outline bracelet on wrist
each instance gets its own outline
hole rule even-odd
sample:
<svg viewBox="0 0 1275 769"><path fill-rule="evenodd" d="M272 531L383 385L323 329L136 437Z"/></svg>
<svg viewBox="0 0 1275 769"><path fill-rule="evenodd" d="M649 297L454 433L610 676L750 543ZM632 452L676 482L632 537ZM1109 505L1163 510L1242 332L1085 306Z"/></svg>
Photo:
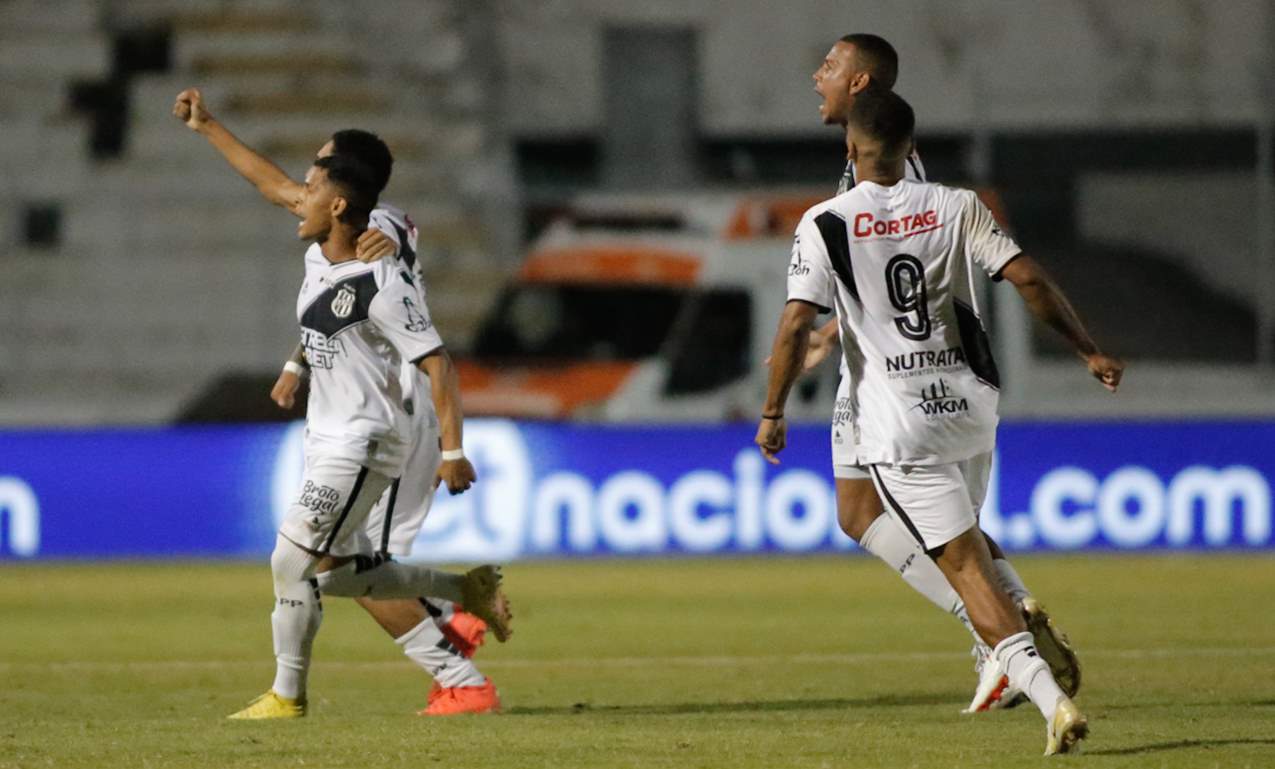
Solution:
<svg viewBox="0 0 1275 769"><path fill-rule="evenodd" d="M460 448L452 450L441 450L441 457L443 461L453 461L463 459L465 458L463 449Z"/></svg>
<svg viewBox="0 0 1275 769"><path fill-rule="evenodd" d="M284 365L283 370L291 373L302 379L309 377L309 370L304 366L292 360L288 360Z"/></svg>
<svg viewBox="0 0 1275 769"><path fill-rule="evenodd" d="M778 414L763 414L761 419L768 420L779 420L784 418L783 412Z"/></svg>

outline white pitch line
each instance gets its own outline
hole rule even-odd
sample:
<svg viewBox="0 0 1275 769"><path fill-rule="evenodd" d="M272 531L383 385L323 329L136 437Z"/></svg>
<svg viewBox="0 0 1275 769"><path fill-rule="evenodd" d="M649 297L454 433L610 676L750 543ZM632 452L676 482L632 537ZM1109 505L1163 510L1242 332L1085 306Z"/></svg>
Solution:
<svg viewBox="0 0 1275 769"><path fill-rule="evenodd" d="M482 660L483 668L610 668L615 669L676 666L687 667L722 668L752 665L805 664L856 664L894 662L938 661L968 659L968 654L949 652L865 652L829 654L612 657L585 657L537 660L521 658ZM114 670L220 669L238 667L257 667L267 663L264 658L251 660L185 660L0 662L0 670L73 670L77 671ZM1205 657L1245 657L1275 654L1275 646L1257 647L1206 647L1175 649L1161 648L1139 649L1087 649L1082 651L1082 657L1113 658L1117 659ZM350 661L318 659L316 666L342 670L375 670L412 666L406 660Z"/></svg>

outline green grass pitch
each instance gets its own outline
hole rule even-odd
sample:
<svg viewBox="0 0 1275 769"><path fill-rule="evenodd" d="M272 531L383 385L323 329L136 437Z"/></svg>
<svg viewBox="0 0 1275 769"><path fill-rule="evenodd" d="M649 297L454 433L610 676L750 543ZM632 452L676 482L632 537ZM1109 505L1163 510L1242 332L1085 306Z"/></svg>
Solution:
<svg viewBox="0 0 1275 769"><path fill-rule="evenodd" d="M302 721L235 723L223 718L269 687L273 669L269 632L270 584L267 564L6 565L0 568L0 767L589 767L1019 767L1046 763L1102 767L1275 767L1275 559L1262 556L1016 558L1020 573L1075 641L1086 669L1079 702L1091 719L1092 734L1080 756L1043 759L1044 723L1032 706L975 717L959 714L975 686L965 633L954 620L933 609L879 563L865 557L582 562L515 564L505 570L516 613L515 636L504 646L489 641L476 659L499 686L507 710L500 716L425 719L413 715L423 705L428 681L353 603L329 597L311 678L311 715Z"/></svg>

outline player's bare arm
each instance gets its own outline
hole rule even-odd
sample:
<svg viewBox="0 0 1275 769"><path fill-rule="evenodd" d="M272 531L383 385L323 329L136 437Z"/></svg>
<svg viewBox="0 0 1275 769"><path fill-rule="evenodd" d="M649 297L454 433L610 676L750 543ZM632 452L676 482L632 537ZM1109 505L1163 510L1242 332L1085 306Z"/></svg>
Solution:
<svg viewBox="0 0 1275 769"><path fill-rule="evenodd" d="M295 396L299 389L301 382L308 374L308 363L305 357L304 346L299 343L285 363L271 392L271 399L282 409L289 410L295 406Z"/></svg>
<svg viewBox="0 0 1275 769"><path fill-rule="evenodd" d="M435 484L446 483L450 494L458 494L468 489L476 480L476 473L469 460L462 455L449 459L449 452L460 453L463 443L463 411L461 402L458 373L445 348L440 348L424 357L417 365L430 379L431 395L439 421L440 443L444 458L439 468Z"/></svg>
<svg viewBox="0 0 1275 769"><path fill-rule="evenodd" d="M1115 392L1119 386L1125 365L1119 358L1103 354L1090 335L1068 299L1042 266L1029 256L1022 254L1008 263L1000 275L1013 284L1033 315L1064 337L1086 364L1091 374L1111 392Z"/></svg>
<svg viewBox="0 0 1275 769"><path fill-rule="evenodd" d="M203 102L202 95L197 88L189 88L178 94L172 113L190 128L204 137L238 173L254 185L266 200L298 214L304 185L292 179L274 163L242 142L214 117Z"/></svg>
<svg viewBox="0 0 1275 769"><path fill-rule="evenodd" d="M812 304L799 300L792 300L785 305L772 346L767 393L755 441L766 460L774 465L779 463L777 455L786 446L786 424L783 414L791 387L802 370L813 325L818 309Z"/></svg>

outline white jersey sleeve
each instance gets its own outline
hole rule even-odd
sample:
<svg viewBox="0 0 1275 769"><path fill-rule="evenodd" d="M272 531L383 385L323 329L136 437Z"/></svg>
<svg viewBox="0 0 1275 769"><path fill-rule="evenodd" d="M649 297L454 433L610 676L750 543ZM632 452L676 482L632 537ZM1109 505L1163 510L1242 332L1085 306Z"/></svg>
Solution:
<svg viewBox="0 0 1275 769"><path fill-rule="evenodd" d="M965 198L962 226L962 233L966 255L972 263L977 264L994 280L1000 280L1003 267L1023 252L1017 243L1002 230L987 207L972 190L964 190L960 192Z"/></svg>
<svg viewBox="0 0 1275 769"><path fill-rule="evenodd" d="M401 271L386 281L369 305L369 318L381 333L399 353L403 360L415 364L422 358L442 347L443 342L432 321L423 300L423 295L410 280L406 273Z"/></svg>
<svg viewBox="0 0 1275 769"><path fill-rule="evenodd" d="M799 223L793 244L787 279L788 301L799 300L815 305L823 312L830 312L834 306L835 288L833 268L824 241L813 218L808 213Z"/></svg>

